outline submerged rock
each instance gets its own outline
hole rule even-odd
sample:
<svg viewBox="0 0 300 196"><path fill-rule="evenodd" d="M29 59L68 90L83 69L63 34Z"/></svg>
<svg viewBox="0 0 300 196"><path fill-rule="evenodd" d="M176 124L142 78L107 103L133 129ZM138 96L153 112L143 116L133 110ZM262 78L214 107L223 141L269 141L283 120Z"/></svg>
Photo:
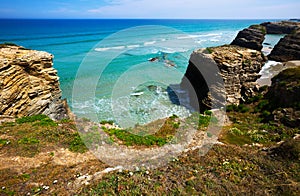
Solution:
<svg viewBox="0 0 300 196"><path fill-rule="evenodd" d="M231 45L234 45L247 48L256 50L260 51L263 47L263 45L262 45L265 38L266 30L264 26L258 25L253 25L249 27L245 29L244 29L238 33L237 37L232 41Z"/></svg>
<svg viewBox="0 0 300 196"><path fill-rule="evenodd" d="M44 114L55 120L66 118L68 118L69 109L65 100L61 100L61 92L57 72L52 66L53 64L53 55L46 52L33 50L29 50L19 46L9 45L1 45L0 50L0 115L12 116L17 117L28 116L38 114Z"/></svg>

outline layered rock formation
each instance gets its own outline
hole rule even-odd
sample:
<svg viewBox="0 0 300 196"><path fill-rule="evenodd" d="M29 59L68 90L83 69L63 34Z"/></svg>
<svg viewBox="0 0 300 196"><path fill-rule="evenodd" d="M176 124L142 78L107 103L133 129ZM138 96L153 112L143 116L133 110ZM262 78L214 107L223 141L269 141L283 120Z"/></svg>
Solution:
<svg viewBox="0 0 300 196"><path fill-rule="evenodd" d="M260 76L259 73L266 60L260 51L245 48L231 45L226 45L208 49L210 50L210 54L204 54L203 50L196 51L191 55L191 59L185 75L185 79L182 80L181 87L189 86L185 83L190 82L196 92L201 111L210 107L209 100L211 100L210 96L208 92L211 87L207 80L213 80L211 73L207 78L207 70L211 64L206 58L208 58L216 64L219 69L219 73L224 82L225 92L220 92L226 95L226 105L234 104L238 105L242 101L246 100L247 98L255 95L258 89L256 81ZM194 63L195 61L202 62L203 63ZM195 60L195 56L200 59Z"/></svg>
<svg viewBox="0 0 300 196"><path fill-rule="evenodd" d="M52 69L53 61L52 63L53 56L46 52L37 51L33 50L29 50L19 46L0 45L0 115L17 117L26 116L37 114L44 114L55 120L66 118L68 118L68 107L66 101L61 100L61 92L58 79L57 72L53 67Z"/></svg>
<svg viewBox="0 0 300 196"><path fill-rule="evenodd" d="M268 56L268 59L271 60L283 62L287 61L296 60L300 60L300 29L296 30L295 29L292 33L287 35L283 38L276 44L274 48Z"/></svg>
<svg viewBox="0 0 300 196"><path fill-rule="evenodd" d="M300 27L300 23L299 22L287 21L282 21L278 22L266 22L261 24L262 27L263 25L266 29L267 34L290 34L294 32L294 31Z"/></svg>
<svg viewBox="0 0 300 196"><path fill-rule="evenodd" d="M249 27L240 31L236 37L231 44L231 45L235 45L260 51L263 47L263 45L262 45L265 38L266 30L264 26L258 25L253 25Z"/></svg>

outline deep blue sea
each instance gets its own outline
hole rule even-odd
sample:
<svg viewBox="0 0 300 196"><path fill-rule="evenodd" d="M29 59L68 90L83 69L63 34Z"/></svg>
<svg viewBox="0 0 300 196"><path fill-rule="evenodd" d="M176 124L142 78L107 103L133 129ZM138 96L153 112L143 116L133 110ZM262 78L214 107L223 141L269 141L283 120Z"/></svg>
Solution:
<svg viewBox="0 0 300 196"><path fill-rule="evenodd" d="M73 111L77 114L83 116L91 112L96 111L99 120L119 118L115 115L126 117L130 114L134 120L143 123L174 114L185 115L189 112L184 108L172 104L167 96L166 89L170 82L179 84L188 64L188 58L192 51L198 48L228 44L233 40L238 31L252 24L258 24L267 20L141 20L130 19L122 20L115 19L95 20L31 20L27 19L19 20L11 20L0 20L0 42L12 42L27 48L46 51L54 55L54 66L58 71L63 97L67 99ZM94 98L87 94L88 83L81 86L81 91L76 93L83 94L81 98L72 101L73 85L78 70L82 72L77 74L80 79L91 76L99 76L96 87ZM277 37L269 37L267 41L277 40ZM166 80L155 79L156 75ZM151 57L154 62L150 62Z"/></svg>

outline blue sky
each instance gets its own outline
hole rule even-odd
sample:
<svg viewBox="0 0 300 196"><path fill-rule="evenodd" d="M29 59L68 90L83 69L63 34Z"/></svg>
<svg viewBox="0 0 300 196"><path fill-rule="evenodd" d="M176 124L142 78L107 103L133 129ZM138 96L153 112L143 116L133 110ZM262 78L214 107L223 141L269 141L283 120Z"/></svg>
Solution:
<svg viewBox="0 0 300 196"><path fill-rule="evenodd" d="M269 19L300 18L300 0L204 0L118 0L0 0L0 18L194 18L229 19L242 19L249 18L258 19L256 18Z"/></svg>

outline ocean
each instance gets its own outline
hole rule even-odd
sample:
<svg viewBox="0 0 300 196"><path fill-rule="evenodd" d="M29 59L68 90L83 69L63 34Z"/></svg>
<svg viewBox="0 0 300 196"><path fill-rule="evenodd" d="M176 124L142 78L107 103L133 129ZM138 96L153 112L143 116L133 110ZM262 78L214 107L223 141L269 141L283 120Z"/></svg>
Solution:
<svg viewBox="0 0 300 196"><path fill-rule="evenodd" d="M0 42L11 42L32 49L46 51L54 55L54 66L58 71L62 92L62 97L67 99L72 111L79 116L89 117L96 113L97 120L113 120L126 127L137 123L141 124L172 115L187 116L190 111L185 107L173 103L167 92L171 84L179 84L188 64L189 56L194 49L229 44L240 30L254 24L258 24L268 20L160 20L130 19L58 20L0 19ZM266 39L272 45L278 41L280 37L272 35ZM75 89L73 84L79 84Z"/></svg>

